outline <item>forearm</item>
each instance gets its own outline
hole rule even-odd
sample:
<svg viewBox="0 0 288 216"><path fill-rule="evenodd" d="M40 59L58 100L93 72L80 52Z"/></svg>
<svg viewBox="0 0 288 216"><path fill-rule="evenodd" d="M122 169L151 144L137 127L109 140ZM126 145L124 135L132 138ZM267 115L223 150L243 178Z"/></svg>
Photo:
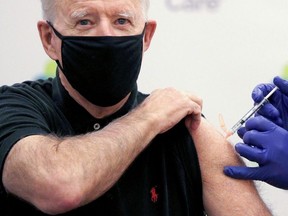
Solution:
<svg viewBox="0 0 288 216"><path fill-rule="evenodd" d="M218 215L224 216L226 215L241 216L244 214L248 216L264 215L270 216L271 214L263 202L256 189L252 181L234 180L228 177L223 174L223 167L228 164L242 164L242 161L235 155L233 148L220 133L205 120L203 120L197 130L191 131L197 150L199 158L201 171L202 172L204 200L205 207L209 216Z"/></svg>
<svg viewBox="0 0 288 216"><path fill-rule="evenodd" d="M5 163L3 181L8 191L32 203L43 211L54 213L59 213L85 204L97 198L106 191L117 181L124 171L141 151L145 148L154 136L158 133L150 119L144 119L138 112L134 112L112 123L100 131L80 136L61 139L54 137L32 136L25 138L15 145L11 151ZM154 131L150 129L154 127Z"/></svg>
<svg viewBox="0 0 288 216"><path fill-rule="evenodd" d="M193 118L193 122L192 127L196 127L200 121L202 100L194 95L171 88L154 90L139 106L129 113L121 118L116 120L98 132L91 133L83 136L62 138L37 136L30 136L21 140L13 147L8 156L4 166L3 181L7 190L12 193L26 200L42 210L49 213L61 213L78 207L86 204L102 195L106 191L116 182L131 163L137 156L150 142L156 135L164 132L170 129L188 114Z"/></svg>

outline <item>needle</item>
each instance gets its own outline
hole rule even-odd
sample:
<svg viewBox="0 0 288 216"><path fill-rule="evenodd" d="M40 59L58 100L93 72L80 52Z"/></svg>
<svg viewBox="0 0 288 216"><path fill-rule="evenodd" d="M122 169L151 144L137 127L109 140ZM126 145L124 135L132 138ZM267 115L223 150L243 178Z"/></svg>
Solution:
<svg viewBox="0 0 288 216"><path fill-rule="evenodd" d="M238 130L239 130L244 123L254 114L267 102L268 102L269 97L279 88L275 87L263 98L263 100L262 101L258 103L254 106L239 120L231 129L232 134L233 134Z"/></svg>

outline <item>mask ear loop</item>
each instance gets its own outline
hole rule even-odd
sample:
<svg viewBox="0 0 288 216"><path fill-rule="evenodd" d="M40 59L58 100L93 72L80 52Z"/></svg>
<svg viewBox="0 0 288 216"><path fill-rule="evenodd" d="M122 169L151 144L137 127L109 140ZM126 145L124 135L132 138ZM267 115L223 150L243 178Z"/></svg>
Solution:
<svg viewBox="0 0 288 216"><path fill-rule="evenodd" d="M142 35L144 35L146 30L147 24L149 23L145 22L144 29L143 27Z"/></svg>
<svg viewBox="0 0 288 216"><path fill-rule="evenodd" d="M62 44L63 42L63 37L64 39L63 35L60 34L54 27L50 21L46 20L47 24L50 26L57 37L62 40ZM55 61L57 65L61 70L61 71L65 71L64 70L59 61L60 60L55 60Z"/></svg>
<svg viewBox="0 0 288 216"><path fill-rule="evenodd" d="M57 31L54 27L50 21L46 20L47 23L52 29L56 35L56 36L62 40L64 37L64 36Z"/></svg>

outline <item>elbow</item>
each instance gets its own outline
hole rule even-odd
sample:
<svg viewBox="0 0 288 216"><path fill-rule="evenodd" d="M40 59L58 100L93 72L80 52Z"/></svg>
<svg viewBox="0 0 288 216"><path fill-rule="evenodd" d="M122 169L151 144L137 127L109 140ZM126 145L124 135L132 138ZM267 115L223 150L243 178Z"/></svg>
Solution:
<svg viewBox="0 0 288 216"><path fill-rule="evenodd" d="M41 197L34 201L35 206L41 211L47 214L52 215L62 214L70 211L74 209L78 208L83 205L83 195L80 190L76 189L76 191L73 187L72 184L68 184L71 186L67 186L51 187L46 190L50 190L44 195L46 196Z"/></svg>
<svg viewBox="0 0 288 216"><path fill-rule="evenodd" d="M74 200L70 198L64 198L57 201L51 201L43 203L43 205L41 204L38 205L37 208L44 213L50 215L56 215L66 213L75 209L78 207L79 207L79 202L76 201L78 200Z"/></svg>

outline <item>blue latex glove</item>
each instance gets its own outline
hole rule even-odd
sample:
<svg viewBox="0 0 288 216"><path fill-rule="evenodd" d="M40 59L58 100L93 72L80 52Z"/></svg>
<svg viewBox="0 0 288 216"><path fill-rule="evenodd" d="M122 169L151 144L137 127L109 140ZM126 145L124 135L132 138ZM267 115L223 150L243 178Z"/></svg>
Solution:
<svg viewBox="0 0 288 216"><path fill-rule="evenodd" d="M288 83L286 80L279 78L281 77L276 76L273 80L274 84L263 84L257 85L254 89L252 93L252 97L255 102L257 103L261 101L274 87L275 85L280 89L273 93L273 94L269 99L270 103L266 103L258 112L256 115L261 115L272 121L276 124L280 126L285 128L287 131L288 127Z"/></svg>
<svg viewBox="0 0 288 216"><path fill-rule="evenodd" d="M243 139L244 143L240 143L236 144L235 148L238 153L249 160L259 163L259 167L233 166L227 166L223 169L225 174L233 178L263 181L271 185L284 189L288 189L288 131L280 127L262 116L258 116L250 119L246 122L245 127L240 129L238 133Z"/></svg>

